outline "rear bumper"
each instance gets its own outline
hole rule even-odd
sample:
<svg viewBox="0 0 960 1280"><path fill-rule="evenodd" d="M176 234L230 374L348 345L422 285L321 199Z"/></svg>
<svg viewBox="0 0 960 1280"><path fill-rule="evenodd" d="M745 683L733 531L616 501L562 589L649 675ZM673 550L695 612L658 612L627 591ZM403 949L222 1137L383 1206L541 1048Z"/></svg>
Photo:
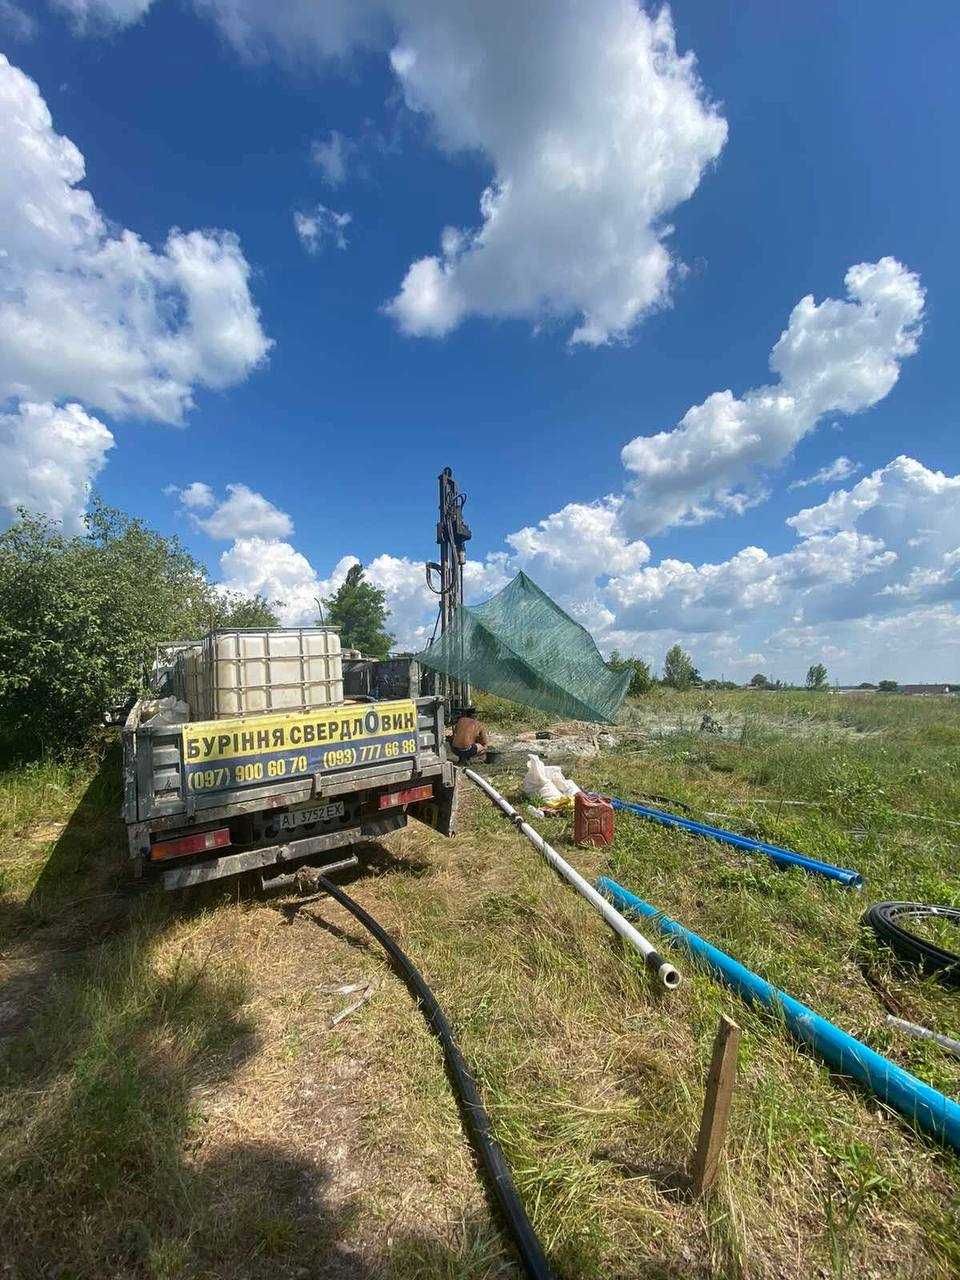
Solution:
<svg viewBox="0 0 960 1280"><path fill-rule="evenodd" d="M181 801L137 818L135 806L126 805L124 815L129 829L155 832L181 829L190 824L223 822L242 815L295 806L315 800L319 801L377 788L398 786L408 782L439 778L443 787L454 786L454 765L424 752L419 762L406 760L392 766L374 768L369 765L332 774L310 777L299 783L290 782L263 787L244 787L217 795L191 797L189 804ZM135 857L140 850L131 840L131 854Z"/></svg>
<svg viewBox="0 0 960 1280"><path fill-rule="evenodd" d="M202 861L194 860L162 871L162 882L165 890L176 890L249 871L270 870L279 873L289 872L320 854L365 841L378 839L406 825L406 813L398 812L367 820L360 825L333 832L290 841L286 843L261 847Z"/></svg>

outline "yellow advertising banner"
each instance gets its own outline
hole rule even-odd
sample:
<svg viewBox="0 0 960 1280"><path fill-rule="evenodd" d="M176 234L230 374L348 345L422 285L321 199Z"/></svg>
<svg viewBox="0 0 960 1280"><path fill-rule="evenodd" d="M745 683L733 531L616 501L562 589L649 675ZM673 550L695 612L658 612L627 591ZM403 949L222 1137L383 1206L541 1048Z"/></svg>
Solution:
<svg viewBox="0 0 960 1280"><path fill-rule="evenodd" d="M290 713L187 724L182 728L182 747L186 782L189 790L216 791L244 785L415 755L417 750L417 707L411 699L371 704L350 704L300 713Z"/></svg>

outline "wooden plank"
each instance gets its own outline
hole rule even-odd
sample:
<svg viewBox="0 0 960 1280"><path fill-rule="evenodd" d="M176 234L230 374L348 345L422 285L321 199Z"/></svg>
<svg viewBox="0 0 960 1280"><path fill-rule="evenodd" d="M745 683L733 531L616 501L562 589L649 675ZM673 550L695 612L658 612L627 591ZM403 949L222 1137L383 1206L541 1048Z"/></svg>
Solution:
<svg viewBox="0 0 960 1280"><path fill-rule="evenodd" d="M696 1150L693 1157L690 1174L694 1196L700 1196L710 1191L716 1180L724 1144L737 1072L737 1056L741 1033L741 1028L726 1015L721 1015L706 1083L704 1106Z"/></svg>

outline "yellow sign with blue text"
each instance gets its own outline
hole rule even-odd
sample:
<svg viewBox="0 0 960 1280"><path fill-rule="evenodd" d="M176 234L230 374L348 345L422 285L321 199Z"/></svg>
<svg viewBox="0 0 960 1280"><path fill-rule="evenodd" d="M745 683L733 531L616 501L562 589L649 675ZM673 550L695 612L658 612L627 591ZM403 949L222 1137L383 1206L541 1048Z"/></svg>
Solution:
<svg viewBox="0 0 960 1280"><path fill-rule="evenodd" d="M350 704L311 711L186 724L182 731L182 749L185 779L188 790L207 793L255 784L290 779L352 766L397 760L417 754L417 707L410 699L372 704Z"/></svg>

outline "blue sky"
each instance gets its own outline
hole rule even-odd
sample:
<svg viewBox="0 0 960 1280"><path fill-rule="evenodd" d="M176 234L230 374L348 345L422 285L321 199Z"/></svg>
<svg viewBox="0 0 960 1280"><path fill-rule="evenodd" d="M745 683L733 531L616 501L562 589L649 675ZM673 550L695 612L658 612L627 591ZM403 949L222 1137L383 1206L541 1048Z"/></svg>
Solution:
<svg viewBox="0 0 960 1280"><path fill-rule="evenodd" d="M92 482L108 501L182 537L219 580L284 599L292 621L359 556L389 592L399 637L414 644L432 622L420 564L430 557L436 472L450 464L469 497L475 595L488 594L522 566L590 626L599 640L654 659L679 638L707 673L746 678L756 669L795 680L821 655L838 679L958 678L956 606L960 568L960 446L957 441L958 255L955 236L958 31L952 4L931 2L919 13L881 2L827 6L685 2L669 10L676 35L628 0L530 0L527 7L405 0L305 6L250 0L70 0L0 3L0 48L6 55L11 128L0 134L6 193L0 192L0 298L12 300L0 338L0 502L38 506L75 524ZM62 137L82 153L85 173L63 160ZM132 256L116 264L124 228L138 237ZM481 193L497 192L479 243ZM69 205L69 233L49 229ZM440 251L444 226L465 232ZM708 407L678 432L688 408Z"/></svg>

